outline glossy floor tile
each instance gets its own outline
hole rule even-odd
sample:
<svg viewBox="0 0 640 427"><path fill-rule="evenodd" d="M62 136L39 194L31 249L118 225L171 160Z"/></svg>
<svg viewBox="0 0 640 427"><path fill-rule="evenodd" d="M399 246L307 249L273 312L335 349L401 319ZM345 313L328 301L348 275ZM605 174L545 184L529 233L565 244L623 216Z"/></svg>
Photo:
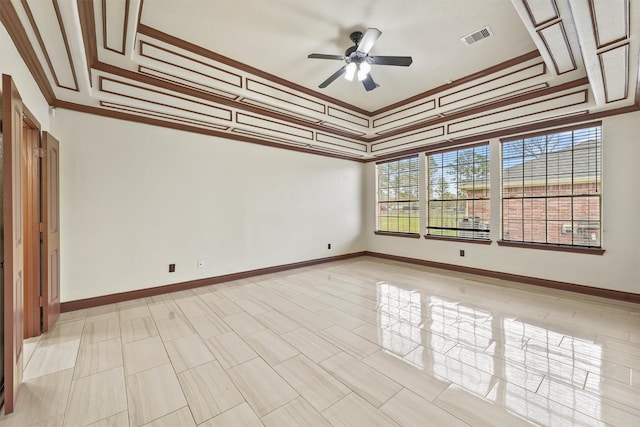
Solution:
<svg viewBox="0 0 640 427"><path fill-rule="evenodd" d="M14 414L0 416L0 427L121 427L130 426L160 427L203 426L448 426L636 426L640 425L640 306L621 302L362 257L62 314L60 320L47 334L24 341L24 379Z"/></svg>

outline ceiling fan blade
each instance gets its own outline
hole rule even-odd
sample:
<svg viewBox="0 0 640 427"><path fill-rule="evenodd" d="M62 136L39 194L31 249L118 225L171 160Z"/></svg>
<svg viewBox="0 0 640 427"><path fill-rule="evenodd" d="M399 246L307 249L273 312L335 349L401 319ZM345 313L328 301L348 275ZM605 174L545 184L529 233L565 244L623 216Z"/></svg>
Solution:
<svg viewBox="0 0 640 427"><path fill-rule="evenodd" d="M363 80L362 81L364 88L365 86L366 91L370 91L374 89L379 86L372 78L370 74L368 74L366 78Z"/></svg>
<svg viewBox="0 0 640 427"><path fill-rule="evenodd" d="M400 56L370 56L369 58L372 64L381 65L403 66L407 66L411 65L412 61L412 57Z"/></svg>
<svg viewBox="0 0 640 427"><path fill-rule="evenodd" d="M342 67L323 82L318 86L321 88L325 88L335 80L343 74L344 74L346 69L346 65Z"/></svg>
<svg viewBox="0 0 640 427"><path fill-rule="evenodd" d="M357 52L367 55L381 34L381 31L375 28L369 28L365 33L360 41L357 48Z"/></svg>
<svg viewBox="0 0 640 427"><path fill-rule="evenodd" d="M339 60L343 60L346 58L342 55L335 55L321 54L313 53L308 55L308 58L319 59Z"/></svg>

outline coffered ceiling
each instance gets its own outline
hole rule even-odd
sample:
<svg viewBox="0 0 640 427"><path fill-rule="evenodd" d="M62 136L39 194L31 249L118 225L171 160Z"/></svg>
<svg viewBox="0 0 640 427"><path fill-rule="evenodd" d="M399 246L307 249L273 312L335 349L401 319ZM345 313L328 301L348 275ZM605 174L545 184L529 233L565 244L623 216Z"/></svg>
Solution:
<svg viewBox="0 0 640 427"><path fill-rule="evenodd" d="M394 156L429 147L453 145L519 130L542 122L561 123L638 109L638 58L640 31L640 6L636 0L395 0L318 1L276 0L2 0L0 17L51 106L71 109L250 142L361 160ZM367 93L360 82L340 78L323 90L317 85L344 65L338 61L307 59L309 53L343 54L351 44L349 33L373 27L383 31L370 54L413 56L411 67L373 66L371 74L380 87ZM488 26L492 35L469 46L460 39Z"/></svg>

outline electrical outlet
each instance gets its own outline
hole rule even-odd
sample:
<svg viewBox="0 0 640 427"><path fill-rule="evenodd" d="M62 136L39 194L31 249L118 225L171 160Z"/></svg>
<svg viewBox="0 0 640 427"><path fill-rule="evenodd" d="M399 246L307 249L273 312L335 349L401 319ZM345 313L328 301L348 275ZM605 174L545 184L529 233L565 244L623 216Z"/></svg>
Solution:
<svg viewBox="0 0 640 427"><path fill-rule="evenodd" d="M203 259L199 259L198 262L198 269L203 269L205 266L205 260Z"/></svg>
<svg viewBox="0 0 640 427"><path fill-rule="evenodd" d="M329 242L328 247L329 251L331 249L331 245Z"/></svg>
<svg viewBox="0 0 640 427"><path fill-rule="evenodd" d="M175 272L175 264L169 264L169 271L170 273Z"/></svg>
<svg viewBox="0 0 640 427"><path fill-rule="evenodd" d="M464 257L465 256L465 252L464 250L460 250L459 252L461 257Z"/></svg>

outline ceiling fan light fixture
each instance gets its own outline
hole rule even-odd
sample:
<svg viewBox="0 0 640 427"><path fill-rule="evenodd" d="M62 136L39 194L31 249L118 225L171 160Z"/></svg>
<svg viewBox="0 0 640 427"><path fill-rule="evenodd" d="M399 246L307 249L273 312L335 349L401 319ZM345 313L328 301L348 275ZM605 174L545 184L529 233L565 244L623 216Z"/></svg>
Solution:
<svg viewBox="0 0 640 427"><path fill-rule="evenodd" d="M351 34L351 41L356 44L348 48L343 55L336 55L313 53L308 55L308 58L336 60L344 61L345 65L335 72L320 84L318 88L325 88L341 76L344 75L346 80L353 81L357 72L358 79L363 85L366 90L370 91L380 86L373 79L370 73L372 64L380 65L401 66L408 67L412 62L411 56L370 56L369 53L377 40L381 36L381 31L375 28L368 28L365 33L356 31Z"/></svg>
<svg viewBox="0 0 640 427"><path fill-rule="evenodd" d="M359 64L358 71L358 80L361 81L365 80L367 76L371 69L371 65L370 64L366 62L361 62L363 63Z"/></svg>
<svg viewBox="0 0 640 427"><path fill-rule="evenodd" d="M353 79L356 73L357 69L358 68L356 63L352 62L350 62L346 67L345 79L349 81L353 81Z"/></svg>

